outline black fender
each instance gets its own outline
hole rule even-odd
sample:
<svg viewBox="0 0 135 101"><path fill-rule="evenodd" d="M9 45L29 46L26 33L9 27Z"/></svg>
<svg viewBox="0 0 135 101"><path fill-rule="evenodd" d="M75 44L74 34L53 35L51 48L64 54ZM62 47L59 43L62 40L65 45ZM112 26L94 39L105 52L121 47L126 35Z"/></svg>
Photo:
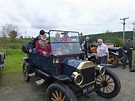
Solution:
<svg viewBox="0 0 135 101"><path fill-rule="evenodd" d="M29 64L29 61L27 57L25 58L23 58L23 60L26 66L30 65Z"/></svg>
<svg viewBox="0 0 135 101"><path fill-rule="evenodd" d="M32 72L33 67L31 65L30 67L29 59L27 58L23 58L23 62L24 60L23 65L27 66L26 67L26 69L28 74Z"/></svg>
<svg viewBox="0 0 135 101"><path fill-rule="evenodd" d="M88 60L93 62L95 64L99 63L98 62L96 58L97 54L95 53L91 53L90 55L89 53Z"/></svg>
<svg viewBox="0 0 135 101"><path fill-rule="evenodd" d="M5 53L4 52L0 52L0 64L4 63L5 55Z"/></svg>
<svg viewBox="0 0 135 101"><path fill-rule="evenodd" d="M113 54L111 55L118 56L118 53L114 52L109 52L110 55Z"/></svg>
<svg viewBox="0 0 135 101"><path fill-rule="evenodd" d="M4 52L0 52L0 69L3 69L4 68L4 64L5 54Z"/></svg>
<svg viewBox="0 0 135 101"><path fill-rule="evenodd" d="M96 59L97 54L95 53L90 53L89 55L88 53L88 58L90 58L95 57Z"/></svg>

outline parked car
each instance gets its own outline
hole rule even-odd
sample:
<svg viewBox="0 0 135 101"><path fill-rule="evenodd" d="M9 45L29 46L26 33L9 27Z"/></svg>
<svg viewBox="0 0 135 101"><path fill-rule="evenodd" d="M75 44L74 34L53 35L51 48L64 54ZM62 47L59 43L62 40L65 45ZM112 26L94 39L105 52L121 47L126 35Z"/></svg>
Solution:
<svg viewBox="0 0 135 101"><path fill-rule="evenodd" d="M3 69L4 68L4 64L5 54L4 52L0 52L0 69Z"/></svg>
<svg viewBox="0 0 135 101"><path fill-rule="evenodd" d="M109 58L108 63L111 64L111 67L117 67L119 63L120 60L123 64L123 59L122 61L123 57L123 48L119 47L115 47L113 43L106 43L106 44L108 48L109 54ZM93 46L90 48L90 49L92 53L90 54L89 55L90 58L88 59L94 62L96 64L97 64L96 55L96 51L98 44L96 43L91 45Z"/></svg>
<svg viewBox="0 0 135 101"><path fill-rule="evenodd" d="M57 30L51 30L48 32L49 40L49 44L50 44L53 55L48 57L41 55L43 54L28 53L26 50L28 49L23 44L22 49L25 53L27 53L28 57L23 59L24 60L23 65L23 73L24 79L27 83L30 79L30 77L33 73L40 79L36 81L43 81L39 83L45 83L49 84L47 88L45 97L45 101L77 101L78 97L93 92L95 92L100 96L107 99L112 98L118 95L120 91L121 87L121 84L119 79L116 74L102 66L98 65L94 65L93 62L90 61L86 59L85 61L84 57L85 57L81 49L79 38L79 33L74 31L66 31L66 33L68 33L68 36L70 40L66 41L63 41L59 42L53 41L56 32L59 32L61 37L62 37L65 32L65 31ZM60 46L62 48L58 50L61 52L56 51L56 46ZM77 40L73 42L72 40Z"/></svg>
<svg viewBox="0 0 135 101"><path fill-rule="evenodd" d="M109 61L107 61L113 65L113 67L119 66L118 65L120 60L123 64L123 48L119 47L110 47L112 48L108 48L110 56Z"/></svg>

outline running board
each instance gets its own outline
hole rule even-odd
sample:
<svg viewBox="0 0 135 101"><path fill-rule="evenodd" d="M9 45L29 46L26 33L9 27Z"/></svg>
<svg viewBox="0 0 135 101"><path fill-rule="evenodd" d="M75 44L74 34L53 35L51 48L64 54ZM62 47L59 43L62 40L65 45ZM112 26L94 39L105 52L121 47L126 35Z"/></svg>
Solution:
<svg viewBox="0 0 135 101"><path fill-rule="evenodd" d="M31 77L35 75L35 72L31 73L27 75Z"/></svg>
<svg viewBox="0 0 135 101"><path fill-rule="evenodd" d="M39 79L41 80L34 81L39 85L41 84L44 83L45 80L44 79Z"/></svg>

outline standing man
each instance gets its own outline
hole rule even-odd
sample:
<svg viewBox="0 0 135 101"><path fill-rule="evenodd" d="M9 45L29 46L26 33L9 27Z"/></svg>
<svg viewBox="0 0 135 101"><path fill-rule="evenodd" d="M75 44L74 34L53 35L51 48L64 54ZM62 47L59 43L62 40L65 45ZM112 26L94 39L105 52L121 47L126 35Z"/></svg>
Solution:
<svg viewBox="0 0 135 101"><path fill-rule="evenodd" d="M90 53L90 50L89 39L90 41L89 37L86 37L84 42L82 44L82 50L86 51L85 52L86 58L88 57L88 53Z"/></svg>
<svg viewBox="0 0 135 101"><path fill-rule="evenodd" d="M97 57L96 57L98 61L99 64L106 64L109 59L109 54L107 46L104 44L102 39L98 39L97 42L98 42L97 53Z"/></svg>
<svg viewBox="0 0 135 101"><path fill-rule="evenodd" d="M132 69L132 54L133 46L130 41L130 39L127 39L127 40L123 47L124 51L123 65L123 69L125 69L126 65L126 62L128 58L129 64L129 72L130 72L134 71Z"/></svg>

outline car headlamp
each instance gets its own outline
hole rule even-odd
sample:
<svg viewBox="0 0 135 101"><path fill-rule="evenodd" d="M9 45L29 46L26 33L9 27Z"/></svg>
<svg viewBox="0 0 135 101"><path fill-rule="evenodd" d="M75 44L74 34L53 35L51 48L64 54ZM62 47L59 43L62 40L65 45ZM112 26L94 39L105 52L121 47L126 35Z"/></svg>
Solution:
<svg viewBox="0 0 135 101"><path fill-rule="evenodd" d="M83 77L80 73L76 72L74 72L73 71L72 76L74 79L74 83L75 81L76 85L81 85L83 81Z"/></svg>
<svg viewBox="0 0 135 101"><path fill-rule="evenodd" d="M101 75L104 75L105 71L105 67L98 65L96 66L96 70L98 70Z"/></svg>

